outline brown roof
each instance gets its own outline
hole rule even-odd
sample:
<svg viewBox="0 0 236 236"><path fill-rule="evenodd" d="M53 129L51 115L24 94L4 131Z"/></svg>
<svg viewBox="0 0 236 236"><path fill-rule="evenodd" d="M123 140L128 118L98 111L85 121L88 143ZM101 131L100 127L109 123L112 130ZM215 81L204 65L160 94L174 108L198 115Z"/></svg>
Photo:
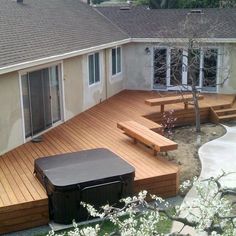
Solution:
<svg viewBox="0 0 236 236"><path fill-rule="evenodd" d="M16 0L0 0L0 68L6 66L33 60L61 54L117 41L128 38L127 35L119 30L100 14L91 7L77 0L24 0L23 4L16 3Z"/></svg>
<svg viewBox="0 0 236 236"><path fill-rule="evenodd" d="M99 7L95 8L124 31L132 38L185 38L191 36L194 32L194 36L200 38L236 38L236 8L228 9L203 9L201 13L191 13L191 9L149 9L143 6L139 7L132 6L128 11L126 7L124 11L119 7ZM186 18L190 24L186 28Z"/></svg>

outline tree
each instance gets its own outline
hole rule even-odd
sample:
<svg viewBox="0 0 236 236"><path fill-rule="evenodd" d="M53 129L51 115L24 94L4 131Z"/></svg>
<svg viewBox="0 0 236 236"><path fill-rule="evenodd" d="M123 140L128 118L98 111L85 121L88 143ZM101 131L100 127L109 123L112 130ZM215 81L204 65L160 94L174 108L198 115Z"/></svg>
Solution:
<svg viewBox="0 0 236 236"><path fill-rule="evenodd" d="M178 0L177 6L179 7L177 8L220 8L231 7L235 7L236 5L236 0Z"/></svg>
<svg viewBox="0 0 236 236"><path fill-rule="evenodd" d="M229 8L236 7L236 0L220 0L219 7L224 8Z"/></svg>
<svg viewBox="0 0 236 236"><path fill-rule="evenodd" d="M146 5L153 9L160 9L171 8L175 8L177 5L177 0L135 0L133 1L135 5Z"/></svg>
<svg viewBox="0 0 236 236"><path fill-rule="evenodd" d="M179 22L179 27L177 27L176 32L172 29L172 33L164 29L159 33L163 35L162 38L169 38L163 43L159 43L155 46L154 53L154 88L166 88L165 86L167 78L170 80L168 89L172 87L182 95L184 100L184 92L191 92L193 97L193 102L188 104L193 105L195 113L195 122L196 132L200 134L201 128L200 112L198 98L200 92L204 89L216 89L217 86L223 85L228 78L230 69L217 66L219 52L215 43L208 43L200 38L204 37L210 39L215 37L215 32L220 22L217 18L215 22L211 21L200 12L202 11L190 11L185 14L185 18ZM217 70L225 73L223 82L216 85ZM176 38L176 35L180 35L178 40L171 40L171 38ZM186 75L187 79L182 81L183 75ZM202 80L200 82L200 75ZM167 54L167 49L169 50Z"/></svg>
<svg viewBox="0 0 236 236"><path fill-rule="evenodd" d="M220 0L178 0L178 8L218 8L219 6Z"/></svg>
<svg viewBox="0 0 236 236"><path fill-rule="evenodd" d="M146 202L147 192L143 191L138 194L138 196L130 197L121 200L123 203L123 208L118 208L107 205L102 207L102 211L98 211L92 206L83 202L82 206L86 207L91 216L98 217L102 220L101 225L104 220L110 220L116 227L116 231L106 235L135 236L156 236L160 235L155 225L161 220L161 213L165 215L168 218L182 223L186 226L190 226L196 229L197 233L204 232L208 235L223 236L236 235L236 215L234 214L236 203L228 200L227 196L232 195L236 196L236 189L226 188L222 187L220 180L227 175L224 172L222 175L202 181L196 179L192 182L188 181L183 184L181 188L185 189L192 186L196 189L197 197L191 202L184 203L182 206L171 207L169 203L162 199L154 195L149 196L155 201L151 203ZM79 228L78 224L74 224L75 229L68 233L68 235L79 236L95 236L99 235L100 227L98 224L94 227ZM56 236L62 235L51 232L49 236L58 235ZM183 235L180 231L171 235ZM125 220L120 217L126 215ZM180 215L184 213L184 217Z"/></svg>
<svg viewBox="0 0 236 236"><path fill-rule="evenodd" d="M236 0L134 0L134 4L135 3L138 5L149 5L151 9L152 8L154 9L165 8L219 8L236 7Z"/></svg>
<svg viewBox="0 0 236 236"><path fill-rule="evenodd" d="M149 4L150 8L155 9L160 8L164 9L165 8L173 8L177 7L177 0L149 0Z"/></svg>

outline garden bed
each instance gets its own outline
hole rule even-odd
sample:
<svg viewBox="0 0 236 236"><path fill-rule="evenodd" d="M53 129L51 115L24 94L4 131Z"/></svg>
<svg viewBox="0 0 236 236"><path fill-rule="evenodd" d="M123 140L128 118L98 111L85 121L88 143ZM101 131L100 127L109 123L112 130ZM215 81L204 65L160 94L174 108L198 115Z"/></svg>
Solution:
<svg viewBox="0 0 236 236"><path fill-rule="evenodd" d="M195 176L199 176L201 169L201 165L198 154L198 150L203 144L220 137L226 133L224 126L208 123L201 125L201 132L199 136L197 134L194 126L188 126L180 127L173 129L173 135L172 139L178 143L178 149L167 154L167 158L171 161L180 165L180 185L183 181L191 179Z"/></svg>

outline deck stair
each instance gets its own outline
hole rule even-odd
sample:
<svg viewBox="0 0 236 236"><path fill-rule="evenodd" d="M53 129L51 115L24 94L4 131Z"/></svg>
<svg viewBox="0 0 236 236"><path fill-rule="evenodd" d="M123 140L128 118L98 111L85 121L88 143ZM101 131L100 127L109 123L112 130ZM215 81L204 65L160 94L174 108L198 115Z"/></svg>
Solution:
<svg viewBox="0 0 236 236"><path fill-rule="evenodd" d="M231 104L228 104L224 105L211 107L211 113L212 121L215 123L225 122L229 121L236 120L236 108L233 108Z"/></svg>

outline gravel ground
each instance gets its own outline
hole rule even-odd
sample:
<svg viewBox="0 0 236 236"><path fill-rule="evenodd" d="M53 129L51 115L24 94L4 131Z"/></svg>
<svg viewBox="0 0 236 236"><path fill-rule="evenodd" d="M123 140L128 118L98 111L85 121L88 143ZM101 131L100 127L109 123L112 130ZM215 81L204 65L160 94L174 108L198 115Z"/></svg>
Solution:
<svg viewBox="0 0 236 236"><path fill-rule="evenodd" d="M226 133L225 127L218 125L208 123L201 125L201 131L200 135L197 135L194 126L186 126L173 129L173 136L171 139L178 143L178 149L174 151L168 152L167 157L163 157L169 159L168 160L178 164L180 167L180 183L187 180L191 180L195 176L199 176L201 169L201 165L198 154L198 150L203 144L222 136Z"/></svg>

